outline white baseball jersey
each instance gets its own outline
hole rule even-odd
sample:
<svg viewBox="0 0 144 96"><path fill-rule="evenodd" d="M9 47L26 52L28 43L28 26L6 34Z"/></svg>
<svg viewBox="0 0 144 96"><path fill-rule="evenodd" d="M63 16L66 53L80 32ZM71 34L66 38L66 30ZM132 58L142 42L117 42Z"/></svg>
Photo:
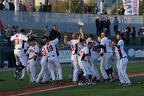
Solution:
<svg viewBox="0 0 144 96"><path fill-rule="evenodd" d="M122 53L122 57L127 57L127 55L125 51L124 50L124 42L121 38L121 40L119 40L117 45L121 46L120 47L121 53Z"/></svg>
<svg viewBox="0 0 144 96"><path fill-rule="evenodd" d="M39 50L39 48L37 44L34 45L36 46L30 46L26 54L29 54L28 58L29 57L30 58L34 56L38 56ZM33 60L37 61L36 60L39 58L37 57L35 58L27 61L29 62Z"/></svg>
<svg viewBox="0 0 144 96"><path fill-rule="evenodd" d="M81 49L85 47L85 45L81 46L83 45L78 45L78 53L79 53Z"/></svg>
<svg viewBox="0 0 144 96"><path fill-rule="evenodd" d="M106 51L105 49L106 53L114 52L112 50L112 44L111 40L106 37L102 38L100 45L102 45L106 47Z"/></svg>
<svg viewBox="0 0 144 96"><path fill-rule="evenodd" d="M91 52L91 56L94 56L98 54L97 52L97 48L98 44L97 42L92 40L93 41L89 41L92 42L93 46L90 50Z"/></svg>
<svg viewBox="0 0 144 96"><path fill-rule="evenodd" d="M15 36L11 36L11 41L14 41L15 44L15 48L22 48L24 42L22 41L27 41L28 39L29 38L24 35L20 33L18 34L13 35Z"/></svg>
<svg viewBox="0 0 144 96"><path fill-rule="evenodd" d="M56 56L57 55L56 50L56 44L58 43L59 39L57 37L56 39L46 43L46 47L45 45L46 51L49 53L47 55L48 57L54 55Z"/></svg>
<svg viewBox="0 0 144 96"><path fill-rule="evenodd" d="M118 48L117 47L113 47L115 48L114 51L114 56L117 57L115 58L119 60L120 58L119 51L118 53Z"/></svg>
<svg viewBox="0 0 144 96"><path fill-rule="evenodd" d="M67 43L67 44L71 46L71 53L74 54L78 54L78 47L79 39L75 39L77 40L72 40Z"/></svg>
<svg viewBox="0 0 144 96"><path fill-rule="evenodd" d="M90 52L90 51L88 47L85 47L81 49L79 53L78 58L79 61L84 60L86 60L85 55L88 54L89 56Z"/></svg>
<svg viewBox="0 0 144 96"><path fill-rule="evenodd" d="M42 45L41 56L44 57L42 56L47 56L47 54L46 45L44 45L43 47Z"/></svg>

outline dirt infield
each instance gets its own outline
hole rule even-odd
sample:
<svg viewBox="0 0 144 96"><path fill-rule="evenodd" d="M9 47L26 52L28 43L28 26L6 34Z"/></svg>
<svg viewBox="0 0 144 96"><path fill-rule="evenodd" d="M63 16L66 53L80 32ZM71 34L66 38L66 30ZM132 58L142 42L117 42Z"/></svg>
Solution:
<svg viewBox="0 0 144 96"><path fill-rule="evenodd" d="M57 84L53 86L51 85L43 86L32 88L23 89L19 90L10 91L4 92L0 92L0 96L26 96L26 95L34 93L47 91L52 90L64 88L75 86L75 84L74 86L71 82L67 82L63 85ZM138 73L133 73L127 74L131 77L140 76L144 75L144 72L140 72Z"/></svg>

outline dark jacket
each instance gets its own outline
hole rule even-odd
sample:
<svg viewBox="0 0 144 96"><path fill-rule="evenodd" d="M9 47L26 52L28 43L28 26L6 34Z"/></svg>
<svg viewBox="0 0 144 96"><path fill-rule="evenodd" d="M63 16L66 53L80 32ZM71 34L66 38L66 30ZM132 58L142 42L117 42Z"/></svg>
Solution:
<svg viewBox="0 0 144 96"><path fill-rule="evenodd" d="M95 21L96 27L99 27L100 26L99 22L100 24L99 19L96 19Z"/></svg>
<svg viewBox="0 0 144 96"><path fill-rule="evenodd" d="M15 10L15 6L14 3L10 2L9 1L10 10Z"/></svg>
<svg viewBox="0 0 144 96"><path fill-rule="evenodd" d="M53 28L50 32L50 35L49 35L51 38L53 40L57 38L59 38L60 40L61 36L61 34L57 31L59 30L55 31Z"/></svg>
<svg viewBox="0 0 144 96"><path fill-rule="evenodd" d="M50 12L51 12L52 6L53 5L48 5L47 7L47 11Z"/></svg>
<svg viewBox="0 0 144 96"><path fill-rule="evenodd" d="M0 10L3 10L5 8L3 4L1 2L0 4Z"/></svg>
<svg viewBox="0 0 144 96"><path fill-rule="evenodd" d="M131 34L132 37L135 37L136 35L136 30L134 28Z"/></svg>

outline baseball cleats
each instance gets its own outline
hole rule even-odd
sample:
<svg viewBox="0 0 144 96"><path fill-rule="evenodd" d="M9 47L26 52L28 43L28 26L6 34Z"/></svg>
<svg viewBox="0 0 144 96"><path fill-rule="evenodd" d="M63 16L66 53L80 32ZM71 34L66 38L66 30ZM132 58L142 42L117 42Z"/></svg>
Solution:
<svg viewBox="0 0 144 96"><path fill-rule="evenodd" d="M62 85L64 85L63 80L59 80L59 83Z"/></svg>
<svg viewBox="0 0 144 96"><path fill-rule="evenodd" d="M78 82L76 81L73 82L74 85L78 85Z"/></svg>
<svg viewBox="0 0 144 96"><path fill-rule="evenodd" d="M122 85L124 86L131 86L131 83L126 83L124 84Z"/></svg>
<svg viewBox="0 0 144 96"><path fill-rule="evenodd" d="M54 79L52 82L52 85L55 85L56 84Z"/></svg>
<svg viewBox="0 0 144 96"><path fill-rule="evenodd" d="M13 75L15 80L17 80L18 77L20 77L18 72L14 72Z"/></svg>

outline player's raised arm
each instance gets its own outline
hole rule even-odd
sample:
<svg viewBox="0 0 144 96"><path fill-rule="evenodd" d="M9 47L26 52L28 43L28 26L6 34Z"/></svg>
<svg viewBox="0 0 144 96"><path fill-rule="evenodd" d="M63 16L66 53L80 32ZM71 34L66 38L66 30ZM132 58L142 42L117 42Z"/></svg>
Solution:
<svg viewBox="0 0 144 96"><path fill-rule="evenodd" d="M84 35L83 30L80 30L79 35L78 39L79 38L80 40L80 38L84 39Z"/></svg>
<svg viewBox="0 0 144 96"><path fill-rule="evenodd" d="M67 34L64 34L64 44L67 44Z"/></svg>

